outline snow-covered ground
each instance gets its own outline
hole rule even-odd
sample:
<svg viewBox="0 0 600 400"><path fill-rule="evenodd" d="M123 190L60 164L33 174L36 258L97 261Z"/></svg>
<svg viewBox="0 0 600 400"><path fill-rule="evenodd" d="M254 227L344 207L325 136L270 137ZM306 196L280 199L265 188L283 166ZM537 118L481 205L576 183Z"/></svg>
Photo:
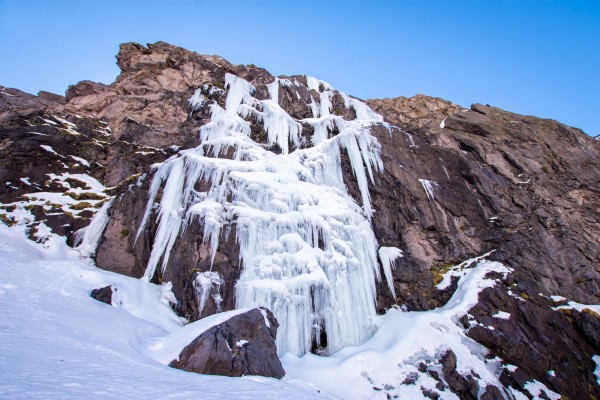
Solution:
<svg viewBox="0 0 600 400"><path fill-rule="evenodd" d="M170 368L142 354L149 345L156 344L157 339L180 329L182 322L168 307L169 292L165 288L139 280L100 270L64 244L60 237L50 236L44 246L25 239L22 227L8 228L0 223L0 390L0 399L148 398L180 398L291 399L328 398L309 385L289 379L280 380L258 377L233 378L199 375ZM89 296L90 290L115 283L121 307L114 307L98 302Z"/></svg>
<svg viewBox="0 0 600 400"><path fill-rule="evenodd" d="M435 360L449 348L457 355L457 370L462 373L476 372L482 388L488 383L498 385L497 376L503 362L498 359L485 360L486 349L469 339L455 321L475 304L479 291L496 283L485 275L491 271L505 273L509 270L501 264L484 260L464 264L470 267L462 273L456 292L445 306L428 312L408 312L392 309L375 321L378 329L374 336L363 345L345 348L328 358L309 354L299 357L288 353L282 359L287 375L283 380L258 377L231 378L194 374L170 368L166 365L188 343L206 329L244 310L237 310L215 315L187 325L168 307L172 297L169 285L160 286L98 269L91 261L66 245L61 237L49 234L43 244L30 241L25 236L23 224L10 228L0 224L0 374L0 398L211 398L293 399L324 398L385 398L389 395L402 399L424 398L422 388L434 390L437 382L429 375L418 370L419 363L441 371ZM112 284L116 289L112 307L89 297L90 290ZM442 399L456 399L456 395L447 390L440 392ZM532 381L530 387L542 388L541 383Z"/></svg>

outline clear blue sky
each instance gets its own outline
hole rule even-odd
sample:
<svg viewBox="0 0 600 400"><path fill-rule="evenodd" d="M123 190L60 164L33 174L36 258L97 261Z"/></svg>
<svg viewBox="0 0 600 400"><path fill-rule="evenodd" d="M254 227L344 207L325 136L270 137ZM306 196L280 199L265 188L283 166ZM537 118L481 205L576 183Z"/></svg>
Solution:
<svg viewBox="0 0 600 400"><path fill-rule="evenodd" d="M475 102L487 103L516 112L551 118L582 129L592 135L600 134L600 1L506 0L439 1L417 0L375 1L262 1L258 0L236 1L126 1L0 0L0 84L33 93L44 90L63 94L67 86L83 79L111 83L119 72L114 59L120 42L150 43L164 41L204 54L218 54L234 63L252 63L266 68L275 75L309 74L327 81L336 88L361 98L409 96L419 93L445 98L465 106Z"/></svg>

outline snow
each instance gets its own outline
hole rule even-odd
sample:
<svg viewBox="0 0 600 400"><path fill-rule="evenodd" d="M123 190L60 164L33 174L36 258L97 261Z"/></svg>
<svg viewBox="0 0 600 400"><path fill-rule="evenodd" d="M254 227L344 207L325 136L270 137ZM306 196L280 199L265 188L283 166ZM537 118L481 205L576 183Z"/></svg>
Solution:
<svg viewBox="0 0 600 400"><path fill-rule="evenodd" d="M236 308L264 306L273 311L280 324L277 339L278 352L301 355L309 351L315 341L319 344L322 328L327 332L327 352L332 353L346 346L363 343L374 333L375 301L375 282L381 279L377 256L378 245L370 224L372 212L368 186L375 172L381 171L380 146L370 132L372 126L383 120L359 100L349 98L348 102L356 110L357 120L347 121L329 114L330 101L333 91L329 85L309 79L311 85L325 88L320 94L320 117L297 121L285 112L278 104L279 79L268 85L270 99L260 100L253 97L255 87L244 79L226 73L224 87L228 90L224 109L213 101L209 106L212 120L200 128L200 146L185 150L156 166L146 210L137 238L150 218L158 218L158 227L144 278L149 281L158 267L163 270L167 267L172 246L180 233L192 224L202 224L204 242L209 244L212 260L216 253L221 232L233 228L240 248L241 275L236 287ZM342 177L341 150L346 150L360 190L362 207L358 205L348 193ZM282 154L274 154L252 140L249 119L262 124L268 144L279 146ZM298 149L303 122L322 128L312 148ZM194 189L198 180L209 183L209 189L201 193ZM227 147L234 150L233 159L218 157ZM155 199L162 188L162 197L155 215ZM340 133L329 138L334 123ZM198 293L201 302L207 291L202 288Z"/></svg>
<svg viewBox="0 0 600 400"><path fill-rule="evenodd" d="M48 175L51 180L57 180L61 182L65 187L70 188L70 185L68 184L68 180L76 180L85 184L87 187L84 191L89 191L101 196L103 195L106 196L104 192L107 188L103 185L96 179L91 176L84 174L77 174L63 173L58 175L50 173L46 175ZM83 189L77 188L71 188L71 190L81 190Z"/></svg>
<svg viewBox="0 0 600 400"><path fill-rule="evenodd" d="M215 314L184 326L168 335L149 340L141 345L141 350L144 355L157 361L162 364L167 365L172 361L178 359L179 355L184 348L200 335L211 328L219 325L225 322L234 316L243 314L251 309L239 309L231 311Z"/></svg>
<svg viewBox="0 0 600 400"><path fill-rule="evenodd" d="M491 316L495 318L503 319L507 320L510 319L511 315L510 313L503 311L499 311L495 314Z"/></svg>
<svg viewBox="0 0 600 400"><path fill-rule="evenodd" d="M82 158L76 156L70 155L71 158L80 163L84 166L86 167L90 167L90 162Z"/></svg>
<svg viewBox="0 0 600 400"><path fill-rule="evenodd" d="M83 174L75 174L63 173L59 175L51 173L47 174L50 179L61 185L68 190L65 192L38 192L23 194L23 200L5 205L17 206L22 208L34 205L42 206L46 212L54 208L59 208L66 212L70 213L76 217L84 210L88 210L96 212L96 208L101 206L108 198L105 192L106 188L93 177ZM85 184L86 188L76 187L71 187L69 181L73 180ZM91 198L82 200L76 200L82 195L90 195ZM87 207L81 208L82 205ZM42 189L37 186L38 189Z"/></svg>
<svg viewBox="0 0 600 400"><path fill-rule="evenodd" d="M422 388L438 393L444 399L457 399L450 391L439 392L432 377L417 368L422 363L439 374L441 366L435 361L450 348L457 356L457 369L460 374L473 373L480 386L498 385L500 359L486 360L487 350L467 337L456 321L476 304L479 292L497 282L487 277L490 272L506 274L510 271L500 263L484 260L486 255L468 260L449 270L446 275L459 277L456 291L445 306L426 312L405 312L393 308L382 316L370 316L376 334L362 344L344 347L327 358L310 354L299 357L289 352L281 358L287 374L283 381L259 377L231 378L199 375L175 370L166 366L179 355L182 349L204 331L248 310L244 308L213 315L187 325L173 313L169 304L176 302L169 283L159 285L97 269L80 246L81 253L67 247L63 239L47 232L41 244L26 240L24 223L10 229L0 224L0 312L3 316L0 329L0 393L6 398L149 398L288 398L292 399L325 398L357 398L384 399L396 396L401 399L424 399ZM265 248L281 256L271 260L265 253L262 259L274 261L270 268L286 266L278 261L297 257L306 262L315 253L300 234L296 232L282 235ZM113 289L112 307L90 299L90 290L110 285ZM394 247L383 247L378 250L381 261L390 265L403 253ZM332 244L337 251L329 254L338 259L352 251L355 244L336 239ZM526 389L533 394L544 392L550 396L555 396L538 382L531 382ZM210 272L199 273L211 288L221 277ZM316 269L312 278L302 274L290 278L300 280L323 279L327 276ZM359 281L349 288L349 305L354 307ZM286 289L286 283L262 282L269 290ZM102 211L97 214L97 222L105 219ZM235 345L244 347L248 342L242 339ZM267 311L260 309L268 326ZM408 377L415 382L402 384ZM343 311L344 304L334 304ZM292 316L300 320L298 312Z"/></svg>
<svg viewBox="0 0 600 400"><path fill-rule="evenodd" d="M47 145L40 145L41 148L50 153L54 154L59 155L51 146Z"/></svg>
<svg viewBox="0 0 600 400"><path fill-rule="evenodd" d="M478 374L480 388L489 384L501 386L498 380L499 373L496 362L485 360L487 350L466 336L456 321L476 304L479 291L494 285L495 281L485 277L490 272L507 273L509 269L499 263L481 260L460 278L456 292L444 307L424 312L403 312L398 309L388 310L386 314L377 318L378 330L370 340L359 346L347 347L329 357L321 357L311 354L298 357L288 353L282 359L283 365L289 377L301 379L315 383L320 388L341 398L372 399L384 399L397 396L402 399L424 399L421 387L437 392L442 398L457 399L455 395L447 391L439 392L434 386L438 383L426 373L421 373L417 367L421 361L441 371L441 366L432 362L450 349L457 355L457 371L464 374L472 371ZM399 384L411 376L416 380L414 384Z"/></svg>
<svg viewBox="0 0 600 400"><path fill-rule="evenodd" d="M591 305L578 303L574 301L569 301L567 305L560 306L556 307L554 307L555 310L564 309L574 309L581 312L587 309L592 311L598 314L600 314L600 304L598 305ZM560 297L560 296L552 296L552 298L556 297ZM567 299L561 297L563 301ZM557 301L561 301L561 300L554 300Z"/></svg>
<svg viewBox="0 0 600 400"><path fill-rule="evenodd" d="M443 290L447 289L450 285L453 277L459 277L463 276L468 273L470 268L478 262L484 259L490 255L494 250L493 250L481 256L466 260L459 264L451 268L444 274L441 282L436 285L437 290Z"/></svg>
<svg viewBox="0 0 600 400"><path fill-rule="evenodd" d="M534 400L543 399L557 400L562 399L560 395L550 390L542 383L536 380L532 380L524 383L524 389L532 395ZM545 394L544 398L541 394Z"/></svg>
<svg viewBox="0 0 600 400"><path fill-rule="evenodd" d="M8 96L14 97L16 96L5 91L8 88L1 86L0 87L0 94L2 94Z"/></svg>
<svg viewBox="0 0 600 400"><path fill-rule="evenodd" d="M600 355L594 355L592 358L595 363L596 363L596 367L594 371L594 375L595 375L597 379L596 380L599 385L600 385Z"/></svg>
<svg viewBox="0 0 600 400"><path fill-rule="evenodd" d="M168 337L169 332L190 332L199 326L181 327L182 322L165 303L166 288L98 269L88 261L80 259L79 253L67 247L63 239L51 235L45 243L39 244L26 239L23 226L8 228L0 223L0 312L3 316L0 327L0 397L14 399L81 398L101 399L144 398L162 398L185 399L193 398L272 399L326 399L330 397L316 391L310 384L289 379L280 380L258 377L232 378L194 374L170 368L146 356L144 352L152 353L150 346L159 343L158 338ZM117 288L116 305L112 307L92 299L89 295L90 290L112 284Z"/></svg>

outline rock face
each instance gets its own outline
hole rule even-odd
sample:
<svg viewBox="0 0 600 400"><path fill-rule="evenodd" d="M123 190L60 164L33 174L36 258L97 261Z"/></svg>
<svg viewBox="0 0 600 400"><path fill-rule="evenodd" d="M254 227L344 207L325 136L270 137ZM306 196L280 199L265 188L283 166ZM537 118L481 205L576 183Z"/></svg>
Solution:
<svg viewBox="0 0 600 400"><path fill-rule="evenodd" d="M410 98L366 100L393 127L390 132L381 125L372 130L380 145L384 169L369 187L373 212L372 224L378 244L403 250L392 272L394 297L384 281L377 288L377 307L380 312L396 304L411 310L427 310L443 305L455 289L438 290L435 286L449 266L492 251L489 259L502 262L513 270L505 283L483 292L469 319L462 321L469 336L518 369L502 373L505 386L519 389L530 378L569 398L600 397L591 356L600 353L596 313L559 310L549 296L558 295L583 304L600 304L600 142L575 129L554 121L516 114L478 103L467 109L441 99L420 95ZM253 83L257 100L269 98L268 85L276 78L256 66L236 66L217 56L202 56L162 42L151 45L123 44L117 57L122 73L111 86L85 81L68 88L65 97L43 92L36 97L15 89L0 88L0 157L5 160L0 167L0 217L6 223L17 223L26 210L31 236L40 240L39 221L75 243L76 233L110 197L114 198L95 257L98 267L140 278L144 273L156 234L156 213L141 230L155 164L199 143L198 128L210 120L209 102L191 106L194 93L225 107L224 74L231 73ZM212 264L201 225L192 225L175 239L166 270L157 269L153 282L171 282L178 301L177 312L191 320L235 308L235 284L240 275L240 252L235 234L223 232ZM295 76L298 86L279 86L279 106L295 119L311 118L313 101L320 95L304 76ZM452 354L441 359L444 384L465 399L473 395L474 385L452 373ZM211 341L239 352L235 366L228 364L229 371L244 371L247 347L238 348L219 327ZM362 204L360 189L347 156L342 154L344 182L358 204ZM340 92L332 93L330 113L348 120L357 117ZM252 122L250 137L272 152L282 152L277 145L269 146L260 125ZM309 146L314 127L302 125L302 146ZM491 317L500 310L511 314L509 319ZM178 361L194 364L192 351ZM485 397L494 398L494 388L485 388ZM201 193L206 181L194 188ZM268 376L283 376L282 370Z"/></svg>
<svg viewBox="0 0 600 400"><path fill-rule="evenodd" d="M399 300L417 309L428 307L428 296L420 287L433 279L435 274L446 265L494 250L491 258L505 263L516 270L518 288L532 294L556 294L588 304L597 304L600 300L599 272L600 238L597 225L600 215L598 142L580 132L553 121L517 115L493 107L478 105L442 118L440 114L454 109L446 103L440 103L441 109L429 112L425 109L421 121L410 122L411 113L396 118L397 108L392 100L388 110L386 101L377 100L369 102L379 112L400 128L394 136L377 131L386 170L377 179L371 194L376 212L374 223L381 245L395 245L402 249L409 249L397 276L398 292L412 298ZM432 197L425 191L424 181L431 182ZM417 297L410 293L421 292Z"/></svg>
<svg viewBox="0 0 600 400"><path fill-rule="evenodd" d="M182 350L177 360L172 361L170 366L176 368L196 373L231 376L236 377L246 375L257 375L282 379L285 372L278 357L275 342L278 324L271 311L263 308L257 308L231 318L225 322L204 332Z"/></svg>

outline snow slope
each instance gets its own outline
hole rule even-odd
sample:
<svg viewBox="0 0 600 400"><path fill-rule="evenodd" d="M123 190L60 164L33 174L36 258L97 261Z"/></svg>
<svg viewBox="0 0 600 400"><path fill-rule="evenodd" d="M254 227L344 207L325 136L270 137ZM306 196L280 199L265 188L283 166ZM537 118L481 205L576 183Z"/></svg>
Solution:
<svg viewBox="0 0 600 400"><path fill-rule="evenodd" d="M49 234L42 245L26 239L24 224L9 228L0 224L0 334L0 398L21 399L74 398L163 398L309 399L313 398L384 399L390 396L402 399L424 399L423 389L438 393L441 399L457 399L451 391L436 389L437 381L419 369L420 364L441 374L441 366L436 360L449 348L457 355L457 371L464 374L475 372L481 388L488 384L499 385L498 378L501 368L512 368L497 358L485 359L487 350L468 338L455 321L476 303L479 291L496 283L487 277L488 272L507 273L508 269L499 263L480 260L465 263L456 292L445 306L428 312L404 312L395 308L375 320L377 331L369 341L359 346L350 346L327 358L306 353L302 358L288 352L282 359L287 375L283 380L258 377L233 378L201 375L173 369L166 366L184 346L205 330L244 310L236 310L211 316L187 325L170 310L169 303L172 299L169 285L161 286L98 269L86 258L66 245L61 237ZM112 307L89 297L90 290L107 285L117 288ZM552 398L558 397L539 382L533 381L527 386L535 399L543 391ZM511 395L525 399L523 394L510 389Z"/></svg>
<svg viewBox="0 0 600 400"><path fill-rule="evenodd" d="M287 379L282 381L259 377L234 378L198 375L170 368L143 355L142 351L159 338L180 329L182 321L168 307L169 291L162 287L139 280L100 270L64 244L61 237L49 236L44 246L25 239L23 227L8 228L0 224L0 373L0 399L119 398L179 398L292 399L327 398L308 385ZM116 285L120 307L108 306L89 297L90 290L110 284Z"/></svg>

